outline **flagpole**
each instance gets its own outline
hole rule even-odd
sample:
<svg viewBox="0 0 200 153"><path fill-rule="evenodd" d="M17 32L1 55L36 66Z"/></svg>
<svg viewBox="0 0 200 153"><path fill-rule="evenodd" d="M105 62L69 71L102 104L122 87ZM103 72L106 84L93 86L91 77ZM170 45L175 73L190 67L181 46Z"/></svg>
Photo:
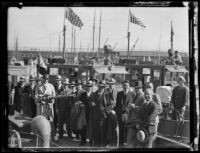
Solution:
<svg viewBox="0 0 200 153"><path fill-rule="evenodd" d="M74 29L74 57L75 55L75 43L76 35L75 37L76 31L75 27Z"/></svg>
<svg viewBox="0 0 200 153"><path fill-rule="evenodd" d="M95 33L94 35L95 31L95 20L96 8L94 11L94 16L93 29L93 44L92 45L93 55L94 57L94 39Z"/></svg>
<svg viewBox="0 0 200 153"><path fill-rule="evenodd" d="M128 22L128 26L127 35L128 45L127 56L127 60L129 56L129 50L130 38L129 25L130 14L130 10L129 9Z"/></svg>
<svg viewBox="0 0 200 153"><path fill-rule="evenodd" d="M174 33L173 30L172 19L171 22L171 52L173 55L173 37Z"/></svg>
<svg viewBox="0 0 200 153"><path fill-rule="evenodd" d="M99 32L99 48L97 54L97 58L98 56L99 51L100 53L100 43L101 31L101 20L102 12L102 8L100 14L100 19Z"/></svg>
<svg viewBox="0 0 200 153"><path fill-rule="evenodd" d="M71 38L71 54L73 51L73 36L74 38L73 33L73 24L72 27L72 31L71 35L72 33Z"/></svg>
<svg viewBox="0 0 200 153"><path fill-rule="evenodd" d="M64 19L63 32L63 59L65 59L65 33L66 29L65 20L66 11L66 7L65 6L64 15Z"/></svg>

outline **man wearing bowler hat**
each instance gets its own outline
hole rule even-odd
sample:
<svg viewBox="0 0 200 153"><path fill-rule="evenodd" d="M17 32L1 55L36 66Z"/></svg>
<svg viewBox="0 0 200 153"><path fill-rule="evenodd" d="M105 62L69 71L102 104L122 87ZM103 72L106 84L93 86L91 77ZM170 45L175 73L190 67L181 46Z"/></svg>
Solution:
<svg viewBox="0 0 200 153"><path fill-rule="evenodd" d="M20 81L15 88L14 99L15 110L19 112L20 114L22 110L22 103L21 98L23 93L25 93L24 86L25 88L25 83L26 81L25 76L21 76L20 79Z"/></svg>

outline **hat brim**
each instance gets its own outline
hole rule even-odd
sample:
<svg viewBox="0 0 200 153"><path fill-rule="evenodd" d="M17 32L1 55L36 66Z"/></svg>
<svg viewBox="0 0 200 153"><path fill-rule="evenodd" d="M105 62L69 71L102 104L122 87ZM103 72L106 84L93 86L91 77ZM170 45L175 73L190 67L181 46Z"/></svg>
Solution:
<svg viewBox="0 0 200 153"><path fill-rule="evenodd" d="M87 84L84 85L88 87L93 87L93 85Z"/></svg>
<svg viewBox="0 0 200 153"><path fill-rule="evenodd" d="M70 85L70 83L66 82L61 82L66 85Z"/></svg>
<svg viewBox="0 0 200 153"><path fill-rule="evenodd" d="M117 82L105 82L108 84L115 84Z"/></svg>
<svg viewBox="0 0 200 153"><path fill-rule="evenodd" d="M23 79L20 79L20 82L25 82L27 80Z"/></svg>
<svg viewBox="0 0 200 153"><path fill-rule="evenodd" d="M98 86L103 87L107 86L104 84L98 84Z"/></svg>
<svg viewBox="0 0 200 153"><path fill-rule="evenodd" d="M145 134L145 139L143 141L139 140L138 141L142 143L146 143L149 139L149 135L147 130L143 128L144 129L139 129L142 130Z"/></svg>

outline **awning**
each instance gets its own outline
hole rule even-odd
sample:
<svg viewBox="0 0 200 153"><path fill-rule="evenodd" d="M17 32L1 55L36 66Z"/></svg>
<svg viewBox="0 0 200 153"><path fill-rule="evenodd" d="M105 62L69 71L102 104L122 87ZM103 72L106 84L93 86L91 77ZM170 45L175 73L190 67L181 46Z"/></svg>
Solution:
<svg viewBox="0 0 200 153"><path fill-rule="evenodd" d="M23 66L8 66L8 71L9 75L17 75L15 76L28 75L29 74L28 71L27 67Z"/></svg>
<svg viewBox="0 0 200 153"><path fill-rule="evenodd" d="M183 73L188 72L185 68L186 67L178 66L179 67L175 66L169 66L171 67L166 67L167 70L171 72L185 72Z"/></svg>
<svg viewBox="0 0 200 153"><path fill-rule="evenodd" d="M95 71L98 73L113 74L128 74L128 73L125 69L125 67L124 67L120 68L122 67L119 68L115 67L111 69L113 70L109 70L108 67L102 67L104 68L100 67L102 68L95 68Z"/></svg>

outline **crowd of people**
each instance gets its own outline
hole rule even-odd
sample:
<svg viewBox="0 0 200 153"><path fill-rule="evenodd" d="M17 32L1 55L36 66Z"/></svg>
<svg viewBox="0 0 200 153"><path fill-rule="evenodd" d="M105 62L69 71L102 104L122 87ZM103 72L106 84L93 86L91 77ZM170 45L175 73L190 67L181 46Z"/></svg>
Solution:
<svg viewBox="0 0 200 153"><path fill-rule="evenodd" d="M160 98L154 91L153 83L149 82L144 88L141 81L134 82L134 90L130 90L130 83L127 79L122 82L123 90L118 91L115 86L116 82L114 78L110 78L110 80L100 80L92 79L85 83L79 80L77 82L71 81L67 78L62 78L59 74L56 78L56 85L49 83L49 75L45 74L40 78L36 78L30 75L29 84L25 84L26 80L25 77L21 76L19 84L13 88L14 92L8 92L11 96L13 93L13 98L9 98L9 105L14 107L15 110L33 118L38 115L43 115L51 124L51 139L54 141L58 141L63 138L65 131L70 139L75 135L75 138L80 140L80 146L85 146L88 138L90 147L107 147L152 148L157 132L159 121L159 116L162 112L162 106ZM177 81L181 84L178 87L174 88L171 100L174 109L176 113L176 118L183 120L184 111L188 98L189 90L184 85L185 80L184 77L179 77ZM59 137L57 137L56 132L58 129ZM12 90L11 83L10 86L9 90Z"/></svg>

